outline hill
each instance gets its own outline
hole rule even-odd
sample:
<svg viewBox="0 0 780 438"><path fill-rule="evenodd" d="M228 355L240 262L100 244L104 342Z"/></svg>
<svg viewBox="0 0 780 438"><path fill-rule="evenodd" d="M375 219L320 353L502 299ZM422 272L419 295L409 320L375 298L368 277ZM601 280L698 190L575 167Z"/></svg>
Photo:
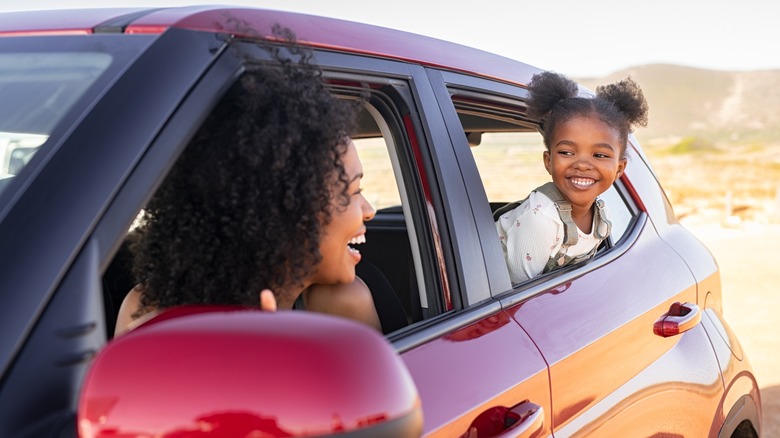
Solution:
<svg viewBox="0 0 780 438"><path fill-rule="evenodd" d="M668 64L652 64L621 70L600 78L576 78L579 83L594 91L597 85L612 83L630 76L642 87L649 104L649 122L647 128L637 128L635 135L644 148L675 209L677 216L690 222L726 223L733 226L743 222L780 222L780 70L751 71L741 72L708 70Z"/></svg>
<svg viewBox="0 0 780 438"><path fill-rule="evenodd" d="M651 64L621 70L600 78L576 78L580 83L593 91L597 85L615 82L629 76L641 86L648 100L650 110L648 127L637 129L636 136L644 146L652 146L661 143L673 143L687 137L698 138L714 144L769 144L780 143L780 70L744 71L720 71L665 64Z"/></svg>

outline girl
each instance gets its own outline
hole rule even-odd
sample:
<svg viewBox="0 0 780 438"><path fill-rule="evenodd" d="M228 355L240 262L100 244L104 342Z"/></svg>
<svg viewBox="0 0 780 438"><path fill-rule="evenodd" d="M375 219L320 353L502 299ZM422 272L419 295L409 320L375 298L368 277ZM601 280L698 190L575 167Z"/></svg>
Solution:
<svg viewBox="0 0 780 438"><path fill-rule="evenodd" d="M497 211L494 217L512 282L516 284L557 268L581 261L593 256L601 243L609 234L610 226L603 203L598 196L608 189L622 174L627 163L626 153L628 136L635 124L643 126L647 123L647 103L639 86L629 78L613 84L597 87L595 97L578 97L578 87L575 82L557 73L545 72L534 75L528 87L530 94L528 112L530 116L541 119L544 132L545 149L543 157L545 167L553 181L536 189L523 201L511 204Z"/></svg>

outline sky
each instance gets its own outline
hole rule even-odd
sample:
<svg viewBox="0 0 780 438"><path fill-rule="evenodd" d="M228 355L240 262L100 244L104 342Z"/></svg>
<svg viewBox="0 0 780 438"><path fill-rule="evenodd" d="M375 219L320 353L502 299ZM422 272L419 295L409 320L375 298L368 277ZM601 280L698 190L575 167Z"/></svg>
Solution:
<svg viewBox="0 0 780 438"><path fill-rule="evenodd" d="M654 63L664 63L718 70L749 70L780 69L780 26L776 22L780 12L780 3L773 0L644 0L539 0L534 3L524 0L478 0L474 1L402 0L377 2L370 0L208 0L202 1L168 0L71 0L0 0L0 12L11 11L89 7L135 6L152 7L204 4L242 5L307 13L384 26L443 39L495 53L546 69L577 77L600 77L625 68Z"/></svg>

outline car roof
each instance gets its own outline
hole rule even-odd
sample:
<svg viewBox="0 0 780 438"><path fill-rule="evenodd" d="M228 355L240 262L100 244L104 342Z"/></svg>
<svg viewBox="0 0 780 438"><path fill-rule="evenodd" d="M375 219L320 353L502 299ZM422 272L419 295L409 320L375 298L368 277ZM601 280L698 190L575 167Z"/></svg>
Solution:
<svg viewBox="0 0 780 438"><path fill-rule="evenodd" d="M299 41L313 47L394 59L481 76L523 86L539 69L518 61L481 50L434 38L388 28L326 17L267 9L217 6L189 6L166 8L115 8L13 12L0 14L0 36L114 33L137 34L159 34L170 28L229 33L244 37L270 36L273 24L277 23L294 31Z"/></svg>

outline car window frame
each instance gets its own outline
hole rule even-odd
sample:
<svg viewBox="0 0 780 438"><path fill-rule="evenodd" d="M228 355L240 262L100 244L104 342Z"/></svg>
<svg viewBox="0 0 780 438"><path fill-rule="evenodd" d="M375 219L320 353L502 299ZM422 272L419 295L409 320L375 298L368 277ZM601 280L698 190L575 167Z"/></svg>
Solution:
<svg viewBox="0 0 780 438"><path fill-rule="evenodd" d="M428 68L418 64L324 50L316 52L316 60L324 69L362 74L380 75L407 81L409 88L407 98L410 112L403 122L417 171L423 184L418 214L429 217L433 249L430 260L430 272L438 272L442 283L437 285L444 307L440 314L433 315L390 337L398 352L403 352L478 320L481 315L488 315L499 307L490 297L483 254L472 249L480 244L473 232L475 225L468 200L468 189L458 171L458 163L436 95L446 90L430 80ZM482 291L477 307L466 294L467 290Z"/></svg>
<svg viewBox="0 0 780 438"><path fill-rule="evenodd" d="M438 95L443 114L450 120L449 126L454 145L461 150L460 170L464 173L464 179L471 182L471 198L474 217L478 219L480 240L487 259L493 261L486 268L491 280L491 296L499 300L505 308L516 304L546 291L551 290L618 258L636 240L647 221L646 213L640 210L622 178L617 181L610 190L614 190L623 202L619 207L624 207L632 216L621 236L615 241L609 237L606 250L602 250L593 258L576 265L569 266L516 285L511 285L490 209L483 206L490 204L475 161L471 153L452 99L459 92L469 97L482 96L485 101L517 108L519 117L523 115L522 109L529 96L526 88L515 85L450 71L437 71L442 85L446 88L447 94ZM633 149L628 145L629 162L634 158ZM538 125L538 121L526 117L528 122Z"/></svg>
<svg viewBox="0 0 780 438"><path fill-rule="evenodd" d="M433 218L423 213L425 209L420 167L416 163L416 157L411 152L411 141L404 123L405 118L414 117L413 111L409 108L411 97L408 80L374 72L334 71L323 65L323 75L335 95L357 96L361 95L365 99L364 105L377 124L388 149L388 156L401 202L400 206L403 214L410 246L422 314L419 318L412 315L413 320L410 325L390 334L390 338L397 338L414 329L416 324L437 316L444 312L443 294L442 290L443 274L435 268L437 256L433 242L435 233L430 224ZM366 193L369 198L372 194Z"/></svg>
<svg viewBox="0 0 780 438"><path fill-rule="evenodd" d="M349 82L361 77L369 83L392 90L395 94L384 110L394 121L391 130L398 144L399 160L405 162L404 182L409 198L417 239L420 244L420 262L425 291L435 307L425 319L390 334L389 338L400 351L429 339L436 334L420 334L443 314L449 313L444 304L446 276L450 275L449 265L445 265L441 260L452 257L447 255L447 244L436 244L434 234L442 228L441 217L428 207L430 200L425 198L419 173L430 172L427 143L413 90L414 77L406 64L393 61L382 61L362 56L315 50L315 61L323 70L325 80L345 80ZM193 97L182 104L129 176L124 186L117 194L95 231L95 238L100 242L101 268L104 272L121 245L125 234L140 210L152 195L197 128L232 82L241 74L246 53L251 53L251 41L236 40L217 60L207 75L221 75L220 93L215 92L214 85L198 85L209 91L193 92ZM398 107L404 107L405 114L389 114ZM417 143L418 153L413 155L411 143ZM199 104L190 103L190 99L199 100ZM410 140L409 132L418 137ZM432 186L439 183L432 178ZM447 238L441 237L439 241L446 242ZM203 82L214 81L204 78Z"/></svg>

